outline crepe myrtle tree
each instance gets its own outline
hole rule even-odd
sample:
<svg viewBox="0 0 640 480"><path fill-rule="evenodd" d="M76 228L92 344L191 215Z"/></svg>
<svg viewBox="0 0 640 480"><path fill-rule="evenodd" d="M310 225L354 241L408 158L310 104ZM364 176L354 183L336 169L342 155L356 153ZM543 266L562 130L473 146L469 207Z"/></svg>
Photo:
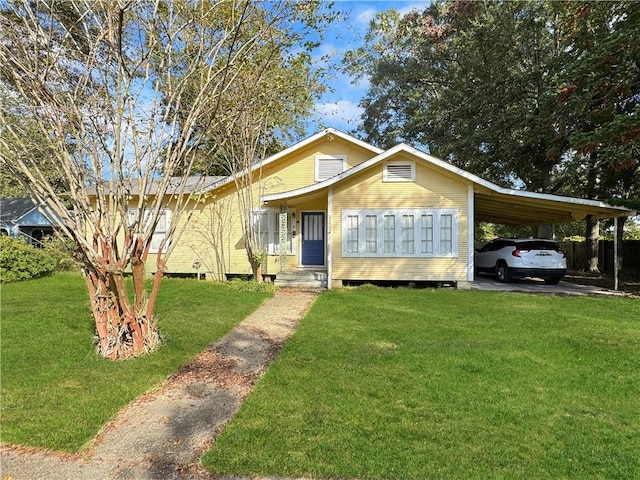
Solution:
<svg viewBox="0 0 640 480"><path fill-rule="evenodd" d="M234 92L223 107L235 121L223 122L210 132L209 141L224 145L216 150L214 164L226 175L230 176L235 184L243 242L254 280L259 283L263 281L263 267L266 261L267 247L266 234L269 228L264 224L265 216L261 209L261 195L280 185L280 178L263 178L262 171L258 162L269 154L277 136L275 131L288 124L294 127L296 121L304 117L313 107L313 100L319 97L323 89L320 79L324 76L322 72L312 72L310 66L311 59L303 50L292 57L282 54L282 42L278 40L269 48L270 54L262 56L256 64L250 65L244 73L239 73L236 82L231 88Z"/></svg>
<svg viewBox="0 0 640 480"><path fill-rule="evenodd" d="M161 1L87 0L11 0L0 3L0 76L13 93L0 104L0 168L14 175L40 205L62 220L61 231L73 241L84 271L97 333L99 354L110 359L122 359L155 349L160 341L154 313L156 300L167 261L184 227L203 196L205 176L192 177L196 154L208 132L230 120L222 106L244 64L260 53L265 35L270 35L273 24L284 25L283 18L304 14L303 3L274 1L264 4L242 0ZM30 118L29 125L47 139L46 151L68 184L68 193L59 196L39 160L44 151L40 136L27 135L19 118ZM171 214L162 239L155 238L155 277L147 289L143 276L158 224L169 206ZM213 152L225 146L220 138L206 146ZM131 290L124 276L129 270L133 281Z"/></svg>
<svg viewBox="0 0 640 480"><path fill-rule="evenodd" d="M263 178L259 161L283 149L285 143L305 134L305 120L314 111L314 106L326 89L325 83L332 70L329 66L333 61L330 54L319 58L313 56L314 50L321 45L327 25L339 19L343 12L334 10L330 1L296 2L299 14L275 17L262 37L260 50L234 72L235 80L221 100L220 108L230 121L218 122L212 128L208 128L201 144L201 162L196 162L194 168L202 174L227 176L234 181L239 212L234 219L240 223L245 249L254 280L262 282L267 250L267 230L260 195L275 187L280 180ZM186 114L192 109L188 101L181 105ZM253 33L249 26L240 35L249 36ZM209 145L221 146L211 152ZM259 27L264 22L256 22Z"/></svg>

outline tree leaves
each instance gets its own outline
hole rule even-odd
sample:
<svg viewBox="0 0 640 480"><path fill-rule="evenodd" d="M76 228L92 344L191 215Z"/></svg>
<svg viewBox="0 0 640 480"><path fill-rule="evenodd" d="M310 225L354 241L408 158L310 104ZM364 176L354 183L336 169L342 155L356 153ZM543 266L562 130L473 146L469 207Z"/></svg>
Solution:
<svg viewBox="0 0 640 480"><path fill-rule="evenodd" d="M371 142L386 147L401 141L425 145L430 152L496 183L529 190L607 198L637 195L640 82L640 5L636 2L472 2L456 0L434 2L422 12L414 11L401 18L396 12L382 13L371 23L366 46L345 55L345 68L356 76L369 76L370 88L362 102L364 109L361 128Z"/></svg>

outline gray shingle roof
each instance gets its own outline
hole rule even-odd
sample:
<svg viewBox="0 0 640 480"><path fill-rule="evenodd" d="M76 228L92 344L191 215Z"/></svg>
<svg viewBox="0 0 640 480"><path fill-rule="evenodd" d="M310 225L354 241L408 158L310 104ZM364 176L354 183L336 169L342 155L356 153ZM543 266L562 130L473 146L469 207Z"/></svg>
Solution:
<svg viewBox="0 0 640 480"><path fill-rule="evenodd" d="M183 177L173 177L171 178L167 192L168 195L179 193L182 191L185 193L195 193L196 191L205 191L209 189L217 183L227 178L224 176L191 176L187 178L185 189L184 190L179 187ZM159 180L155 180L148 185L145 193L148 195L156 195ZM130 195L139 195L137 180L133 179L129 183L129 188L128 190ZM90 194L95 194L95 187L93 187L88 189ZM108 188L108 182L104 182L105 188Z"/></svg>
<svg viewBox="0 0 640 480"><path fill-rule="evenodd" d="M22 217L37 207L31 198L13 198L0 198L0 221L7 223L14 223Z"/></svg>

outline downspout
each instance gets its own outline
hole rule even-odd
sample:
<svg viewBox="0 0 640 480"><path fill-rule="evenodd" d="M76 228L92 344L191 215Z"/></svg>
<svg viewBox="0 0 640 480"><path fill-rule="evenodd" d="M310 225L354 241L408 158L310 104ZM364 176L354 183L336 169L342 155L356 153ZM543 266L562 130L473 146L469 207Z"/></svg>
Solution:
<svg viewBox="0 0 640 480"><path fill-rule="evenodd" d="M327 289L331 289L332 277L332 213L333 209L332 192L332 188L331 185L328 189L327 212L327 223L326 227L327 235Z"/></svg>

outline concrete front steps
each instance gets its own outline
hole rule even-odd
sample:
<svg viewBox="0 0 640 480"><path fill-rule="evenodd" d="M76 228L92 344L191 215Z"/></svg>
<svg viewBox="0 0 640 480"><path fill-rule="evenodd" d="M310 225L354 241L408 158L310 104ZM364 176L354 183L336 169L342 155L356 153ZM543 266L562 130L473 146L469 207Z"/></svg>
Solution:
<svg viewBox="0 0 640 480"><path fill-rule="evenodd" d="M326 289L328 284L328 276L326 271L308 270L293 270L277 273L275 280L275 285L281 287L307 288Z"/></svg>

